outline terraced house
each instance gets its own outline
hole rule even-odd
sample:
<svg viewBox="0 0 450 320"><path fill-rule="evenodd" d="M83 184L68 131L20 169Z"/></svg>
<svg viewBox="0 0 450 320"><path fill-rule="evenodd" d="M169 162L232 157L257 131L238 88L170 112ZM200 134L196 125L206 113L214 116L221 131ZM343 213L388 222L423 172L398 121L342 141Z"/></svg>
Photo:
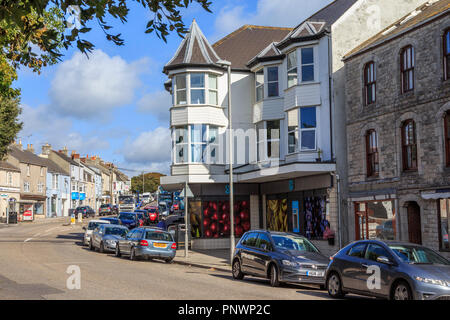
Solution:
<svg viewBox="0 0 450 320"><path fill-rule="evenodd" d="M345 60L346 69L348 166L349 180L349 227L352 239L382 238L403 240L422 244L440 251L445 255L450 256L448 233L450 205L450 4L448 0L430 2L417 8L347 54Z"/></svg>
<svg viewBox="0 0 450 320"><path fill-rule="evenodd" d="M228 171L226 131L229 127L227 95L231 94L232 123L235 145L233 162L235 187L235 231L237 238L252 227L299 233L313 240L325 252L337 251L338 245L345 237L344 227L347 215L340 219L340 206L344 205L346 177L345 100L345 80L344 65L341 60L344 54L425 1L405 0L401 1L337 0L293 28L280 28L246 25L211 45L195 21L173 57L165 66L163 71L169 78L165 85L173 98L170 110L173 148L171 176L161 178L161 184L167 189L181 189L187 181L195 197L189 203L194 248L228 247L230 230ZM328 226L342 236L334 245L324 241L324 230ZM227 85L227 66L231 64L231 91ZM375 16L374 23L361 25ZM341 179L344 190L338 192Z"/></svg>

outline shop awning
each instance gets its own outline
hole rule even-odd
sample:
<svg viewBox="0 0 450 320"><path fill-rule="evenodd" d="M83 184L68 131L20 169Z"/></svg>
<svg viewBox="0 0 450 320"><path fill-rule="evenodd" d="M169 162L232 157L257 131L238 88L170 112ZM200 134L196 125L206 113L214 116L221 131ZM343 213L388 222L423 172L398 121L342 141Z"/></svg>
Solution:
<svg viewBox="0 0 450 320"><path fill-rule="evenodd" d="M31 200L40 201L44 201L48 198L46 196L40 195L22 194L20 196L21 200Z"/></svg>
<svg viewBox="0 0 450 320"><path fill-rule="evenodd" d="M421 197L426 200L430 200L445 199L450 198L450 190L435 190L433 191L425 191L421 193Z"/></svg>

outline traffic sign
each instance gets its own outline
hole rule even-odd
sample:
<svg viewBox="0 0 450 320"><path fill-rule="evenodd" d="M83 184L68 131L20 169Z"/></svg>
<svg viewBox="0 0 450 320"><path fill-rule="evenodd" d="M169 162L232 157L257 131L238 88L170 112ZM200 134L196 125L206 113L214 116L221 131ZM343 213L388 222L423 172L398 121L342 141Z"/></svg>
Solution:
<svg viewBox="0 0 450 320"><path fill-rule="evenodd" d="M187 196L188 197L194 197L194 195L192 191L191 190L187 184L186 186L181 192L179 196L181 197L179 198L183 198ZM187 188L187 193L186 191Z"/></svg>

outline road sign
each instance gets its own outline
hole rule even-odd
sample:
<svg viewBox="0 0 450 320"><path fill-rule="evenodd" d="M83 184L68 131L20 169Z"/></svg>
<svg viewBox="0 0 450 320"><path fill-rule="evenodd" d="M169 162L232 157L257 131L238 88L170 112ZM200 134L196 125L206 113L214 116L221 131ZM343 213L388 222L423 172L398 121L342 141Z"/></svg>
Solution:
<svg viewBox="0 0 450 320"><path fill-rule="evenodd" d="M182 198L183 198L187 196L188 197L194 197L194 195L192 191L191 190L188 185L181 191L180 196ZM187 193L186 191L187 189Z"/></svg>

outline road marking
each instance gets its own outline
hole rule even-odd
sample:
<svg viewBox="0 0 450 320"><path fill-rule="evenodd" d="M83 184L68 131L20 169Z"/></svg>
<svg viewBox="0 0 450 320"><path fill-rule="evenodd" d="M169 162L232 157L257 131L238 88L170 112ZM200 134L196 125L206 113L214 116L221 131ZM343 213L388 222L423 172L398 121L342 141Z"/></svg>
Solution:
<svg viewBox="0 0 450 320"><path fill-rule="evenodd" d="M27 242L33 239L31 238L26 238L28 239L24 240L24 242Z"/></svg>

